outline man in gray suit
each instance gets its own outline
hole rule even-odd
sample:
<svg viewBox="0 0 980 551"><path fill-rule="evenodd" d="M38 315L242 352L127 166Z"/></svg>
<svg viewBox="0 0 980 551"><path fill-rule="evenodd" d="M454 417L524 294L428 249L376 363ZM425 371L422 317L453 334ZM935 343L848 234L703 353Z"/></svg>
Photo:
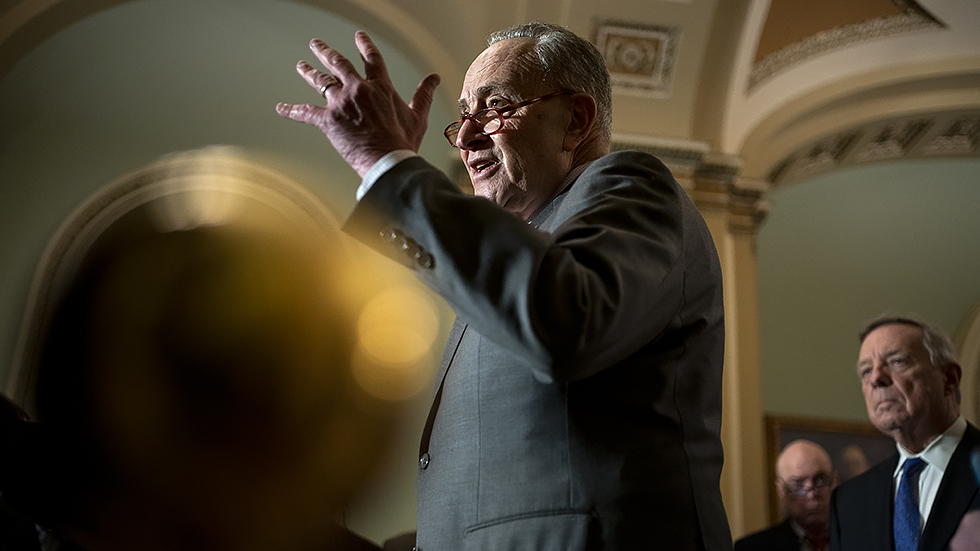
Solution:
<svg viewBox="0 0 980 551"><path fill-rule="evenodd" d="M444 130L468 171L477 197L462 193L447 176L416 156L438 76L424 78L408 105L392 89L380 52L363 32L354 36L365 65L365 79L337 52L318 40L310 46L329 73L300 62L298 72L326 98L326 105L278 105L280 115L318 126L363 179L357 205L344 228L354 236L414 269L420 279L446 299L458 314L437 379L437 387L419 454L417 547L423 551L641 549L728 551L731 538L719 488L722 459L720 436L724 328L720 266L710 233L697 209L660 160L640 152L611 153L611 88L602 57L593 45L558 26L536 23L496 32L466 73L459 102L461 119Z"/></svg>

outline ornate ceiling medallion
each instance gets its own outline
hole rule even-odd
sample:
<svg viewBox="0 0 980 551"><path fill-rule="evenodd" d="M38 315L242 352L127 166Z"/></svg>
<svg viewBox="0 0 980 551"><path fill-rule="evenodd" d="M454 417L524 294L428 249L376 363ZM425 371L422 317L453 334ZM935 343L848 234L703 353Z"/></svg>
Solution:
<svg viewBox="0 0 980 551"><path fill-rule="evenodd" d="M615 90L636 94L663 98L671 95L673 72L679 34L679 28L609 20L597 22L596 31L596 45L603 56Z"/></svg>

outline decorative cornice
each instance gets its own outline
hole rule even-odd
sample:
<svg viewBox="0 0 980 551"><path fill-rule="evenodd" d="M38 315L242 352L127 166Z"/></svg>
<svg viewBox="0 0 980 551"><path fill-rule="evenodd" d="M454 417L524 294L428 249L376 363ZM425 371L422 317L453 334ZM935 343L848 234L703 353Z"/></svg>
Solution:
<svg viewBox="0 0 980 551"><path fill-rule="evenodd" d="M978 147L980 143L980 113L964 114L956 117L946 126L946 130L936 135L922 148L927 155L952 156L967 155L977 156L980 151Z"/></svg>
<svg viewBox="0 0 980 551"><path fill-rule="evenodd" d="M892 0L894 4L905 13L901 15L879 18L857 24L847 25L820 32L770 54L754 65L749 75L748 86L749 91L781 72L819 54L848 45L883 37L923 30L936 30L948 27L912 0Z"/></svg>
<svg viewBox="0 0 980 551"><path fill-rule="evenodd" d="M697 141L620 134L613 136L612 150L635 150L647 152L656 156L670 168L675 177L702 212L721 212L727 217L729 231L733 234L754 236L769 211L769 204L764 198L770 186L766 181L744 179L739 176L742 164L741 157L711 152L709 144Z"/></svg>
<svg viewBox="0 0 980 551"><path fill-rule="evenodd" d="M920 138L932 123L930 119L908 119L887 124L868 142L860 150L855 152L856 157L862 161L886 160L903 157L915 141Z"/></svg>
<svg viewBox="0 0 980 551"><path fill-rule="evenodd" d="M980 158L980 110L974 109L924 115L913 115L869 122L863 125L847 128L823 137L785 157L770 170L767 179L774 185L782 185L844 167L874 162L907 159L964 158Z"/></svg>
<svg viewBox="0 0 980 551"><path fill-rule="evenodd" d="M738 178L731 187L731 205L729 209L729 230L736 235L756 236L759 229L770 211L771 205L765 197L771 187L768 183L760 180Z"/></svg>
<svg viewBox="0 0 980 551"><path fill-rule="evenodd" d="M658 157L672 172L677 180L686 190L692 186L691 178L693 174L704 162L704 158L710 151L710 145L705 142L679 139L614 133L612 137L612 144L611 149L615 151L630 150L642 151Z"/></svg>
<svg viewBox="0 0 980 551"><path fill-rule="evenodd" d="M693 176L694 186L690 194L695 203L702 212L713 211L725 211L729 232L733 235L755 237L770 208L770 203L764 198L770 187L767 182L739 177L741 160L731 156L715 156L700 166Z"/></svg>

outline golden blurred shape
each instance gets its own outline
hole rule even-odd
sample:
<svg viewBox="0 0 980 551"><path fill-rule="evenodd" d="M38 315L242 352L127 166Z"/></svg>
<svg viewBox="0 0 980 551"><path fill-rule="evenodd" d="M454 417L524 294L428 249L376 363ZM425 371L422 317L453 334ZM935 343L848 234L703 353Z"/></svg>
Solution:
<svg viewBox="0 0 980 551"><path fill-rule="evenodd" d="M432 301L419 289L404 284L382 292L368 302L358 317L357 330L357 343L352 361L352 369L355 379L365 391L374 396L386 400L403 400L414 396L424 388L428 381L424 361L431 353L435 344L439 326L438 316Z"/></svg>

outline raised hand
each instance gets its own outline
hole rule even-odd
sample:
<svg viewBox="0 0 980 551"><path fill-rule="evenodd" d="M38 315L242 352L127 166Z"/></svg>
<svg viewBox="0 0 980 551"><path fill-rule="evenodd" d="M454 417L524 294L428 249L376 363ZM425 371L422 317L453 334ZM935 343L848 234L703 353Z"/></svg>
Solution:
<svg viewBox="0 0 980 551"><path fill-rule="evenodd" d="M438 75L429 75L420 82L410 103L405 104L393 87L382 54L364 31L357 31L355 41L364 65L365 77L361 77L352 63L341 54L318 39L311 41L310 48L329 72L319 71L303 60L296 67L300 75L325 98L326 105L278 103L277 110L280 116L316 126L321 129L341 156L361 177L384 155L396 149L409 149L417 152L427 127L428 114L439 79Z"/></svg>

